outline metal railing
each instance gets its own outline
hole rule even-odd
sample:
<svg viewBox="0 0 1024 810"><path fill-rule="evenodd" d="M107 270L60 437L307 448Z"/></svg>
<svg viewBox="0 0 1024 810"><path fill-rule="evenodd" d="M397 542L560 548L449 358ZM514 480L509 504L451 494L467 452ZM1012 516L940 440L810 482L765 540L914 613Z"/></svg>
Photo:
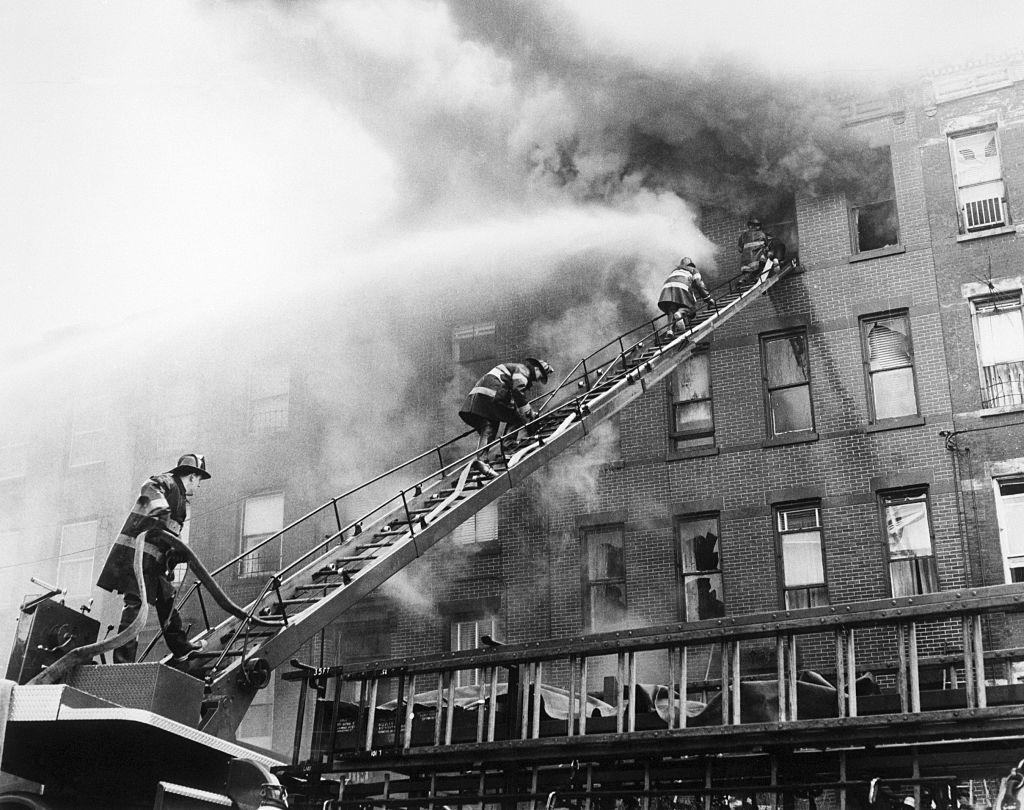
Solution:
<svg viewBox="0 0 1024 810"><path fill-rule="evenodd" d="M306 527L326 515L329 522L333 517L334 529L291 562L271 574L255 600L246 607L249 617L255 616L263 600L279 589L288 577L312 561L328 553L334 544L339 544L359 535L398 509L411 528L416 523L408 507L408 494L420 495L430 485L440 483L472 461L482 451L496 451L508 463L509 435L499 437L492 442L446 463L443 452L476 431L469 430L383 472L319 505L279 530L243 551L210 572L214 578L238 566L246 566L249 558L255 559L264 547L276 541L282 543L289 532ZM541 414L520 428L528 433L539 429L540 424L560 415L566 418L585 412L587 395L628 371L630 358L651 344L660 349L666 343L665 332L671 322L667 315L660 315L612 339L577 362L553 389L529 400ZM436 456L437 465L427 473L353 520L343 522L339 505L377 484L405 473L413 466ZM716 303L701 310L702 322L718 314L721 309L718 297L744 294L757 280L737 274L711 290ZM194 598L198 600L206 631L212 630L200 582L196 581L176 602L179 612ZM143 650L140 659L144 661L162 635L161 629Z"/></svg>

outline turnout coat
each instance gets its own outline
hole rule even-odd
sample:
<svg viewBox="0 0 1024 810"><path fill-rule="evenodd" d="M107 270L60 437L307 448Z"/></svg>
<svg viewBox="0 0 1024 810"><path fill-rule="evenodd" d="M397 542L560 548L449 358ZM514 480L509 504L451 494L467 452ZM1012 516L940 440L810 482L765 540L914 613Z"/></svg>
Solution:
<svg viewBox="0 0 1024 810"><path fill-rule="evenodd" d="M665 281L659 298L658 305L663 312L670 313L680 309L691 315L696 312L697 306L695 293L705 300L710 299L710 294L703 281L700 272L691 264L677 266Z"/></svg>
<svg viewBox="0 0 1024 810"><path fill-rule="evenodd" d="M174 565L181 562L172 555L169 544L160 534L160 529L167 529L178 535L187 516L187 499L180 480L170 472L150 477L142 486L140 493L109 553L97 583L101 589L122 594L140 595L133 568L136 543L144 542L143 574L149 604L173 599L174 591L169 574Z"/></svg>
<svg viewBox="0 0 1024 810"><path fill-rule="evenodd" d="M490 422L522 423L529 407L526 393L532 386L532 374L529 366L519 363L504 363L495 367L478 380L467 396L459 412L460 417L470 426L478 430Z"/></svg>

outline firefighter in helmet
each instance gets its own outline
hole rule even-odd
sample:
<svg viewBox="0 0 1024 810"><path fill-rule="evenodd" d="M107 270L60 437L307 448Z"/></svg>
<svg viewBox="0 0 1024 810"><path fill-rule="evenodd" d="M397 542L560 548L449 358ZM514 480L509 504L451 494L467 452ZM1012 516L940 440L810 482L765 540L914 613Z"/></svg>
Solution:
<svg viewBox="0 0 1024 810"><path fill-rule="evenodd" d="M746 228L740 235L738 241L738 248L740 253L742 281L748 281L758 276L766 269L770 270L785 260L785 246L774 237L763 230L761 220L753 216L748 219Z"/></svg>
<svg viewBox="0 0 1024 810"><path fill-rule="evenodd" d="M142 486L138 497L110 551L97 583L101 589L122 594L124 601L118 632L127 628L139 614L142 602L133 566L136 544L144 542L143 573L147 601L155 607L174 664L183 664L203 645L190 642L174 605L175 590L171 580L172 568L181 561L176 558L164 534L179 535L188 513L189 498L196 494L200 482L210 478L203 455L191 453L180 456L176 466L167 472L150 477ZM114 663L130 663L135 661L138 643L137 638L116 649L113 654Z"/></svg>
<svg viewBox="0 0 1024 810"><path fill-rule="evenodd" d="M545 385L554 370L546 361L530 357L519 363L504 363L494 367L478 380L465 399L459 412L459 417L478 432L478 454L473 464L486 475L493 478L499 475L487 461L485 446L496 440L500 422L506 422L506 431L514 431L538 415L529 403L527 394L535 381Z"/></svg>
<svg viewBox="0 0 1024 810"><path fill-rule="evenodd" d="M714 301L693 261L688 257L683 257L664 282L657 306L669 317L669 325L665 335L671 337L677 332L685 331L698 309L697 295L710 306L714 306Z"/></svg>

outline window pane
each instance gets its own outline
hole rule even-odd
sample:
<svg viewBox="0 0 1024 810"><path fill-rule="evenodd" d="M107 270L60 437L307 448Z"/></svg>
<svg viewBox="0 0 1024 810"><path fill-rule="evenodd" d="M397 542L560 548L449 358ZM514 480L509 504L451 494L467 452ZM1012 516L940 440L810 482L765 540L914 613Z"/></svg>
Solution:
<svg viewBox="0 0 1024 810"><path fill-rule="evenodd" d="M799 588L786 591L785 596L785 605L787 609L799 609L828 605L827 590L823 587L812 587L810 588Z"/></svg>
<svg viewBox="0 0 1024 810"><path fill-rule="evenodd" d="M591 530L586 533L588 576L591 581L611 579L622 579L624 575L623 544L623 535L621 529L617 528Z"/></svg>
<svg viewBox="0 0 1024 810"><path fill-rule="evenodd" d="M1024 359L1024 323L1021 309L1017 306L1003 304L997 310L985 313L979 313L977 317L980 362L984 366L993 366L1003 363L1013 363Z"/></svg>
<svg viewBox="0 0 1024 810"><path fill-rule="evenodd" d="M937 587L932 557L897 560L891 562L890 567L893 595L896 597L935 592Z"/></svg>
<svg viewBox="0 0 1024 810"><path fill-rule="evenodd" d="M710 352L703 351L691 356L678 367L675 376L676 385L673 400L677 402L685 402L691 400L709 399L710 395Z"/></svg>
<svg viewBox="0 0 1024 810"><path fill-rule="evenodd" d="M718 520L714 517L690 518L677 524L677 535L679 542L679 557L681 571L688 572L718 571L720 562L718 548Z"/></svg>
<svg viewBox="0 0 1024 810"><path fill-rule="evenodd" d="M871 371L879 371L907 366L911 363L911 352L908 334L909 327L906 317L900 317L880 319L872 321L867 336L869 367Z"/></svg>
<svg viewBox="0 0 1024 810"><path fill-rule="evenodd" d="M767 375L769 387L774 388L779 386L809 382L809 377L805 339L803 335L795 335L790 337L767 340L764 345Z"/></svg>
<svg viewBox="0 0 1024 810"><path fill-rule="evenodd" d="M1003 537L1004 553L1009 557L1015 557L1024 556L1024 493L1013 491L1020 488L1020 482L1000 482L1000 531Z"/></svg>
<svg viewBox="0 0 1024 810"><path fill-rule="evenodd" d="M724 603L721 597L723 593L722 574L716 573L685 577L684 587L686 619L691 621L705 619L717 618L725 615Z"/></svg>
<svg viewBox="0 0 1024 810"><path fill-rule="evenodd" d="M881 419L917 414L916 394L912 367L874 373L871 378L873 392L875 419Z"/></svg>
<svg viewBox="0 0 1024 810"><path fill-rule="evenodd" d="M714 425L710 400L705 402L689 403L675 406L675 433L702 434L714 432Z"/></svg>
<svg viewBox="0 0 1024 810"><path fill-rule="evenodd" d="M814 531L786 535L782 537L784 576L786 587L824 583L824 573L822 561L820 532Z"/></svg>
<svg viewBox="0 0 1024 810"><path fill-rule="evenodd" d="M599 632L619 625L626 619L626 602L623 584L606 583L592 585L590 589L590 599L591 632Z"/></svg>
<svg viewBox="0 0 1024 810"><path fill-rule="evenodd" d="M283 525L283 494L277 493L270 495L254 497L246 500L244 511L243 534L247 535L266 534L271 534L281 529Z"/></svg>
<svg viewBox="0 0 1024 810"><path fill-rule="evenodd" d="M957 138L954 141L954 162L958 185L964 186L998 179L1002 176L995 130L983 132Z"/></svg>
<svg viewBox="0 0 1024 810"><path fill-rule="evenodd" d="M804 386L771 392L770 397L770 403L772 419L772 433L776 435L792 432L809 430L813 428L809 388Z"/></svg>
<svg viewBox="0 0 1024 810"><path fill-rule="evenodd" d="M926 503L922 501L900 504L887 504L885 510L886 529L889 543L890 559L901 559L932 555L932 550Z"/></svg>

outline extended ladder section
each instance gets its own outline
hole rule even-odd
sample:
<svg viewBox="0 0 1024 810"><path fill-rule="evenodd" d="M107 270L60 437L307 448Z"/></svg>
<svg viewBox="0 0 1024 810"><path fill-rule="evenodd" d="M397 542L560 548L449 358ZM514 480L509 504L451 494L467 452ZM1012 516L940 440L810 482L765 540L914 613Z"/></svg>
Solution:
<svg viewBox="0 0 1024 810"><path fill-rule="evenodd" d="M667 337L664 318L628 332L578 363L555 389L533 403L542 414L519 432L526 437L517 442L509 435L498 440L493 448L501 457L497 478L486 477L472 465L475 452L439 467L363 516L343 526L338 505L345 495L331 500L249 551L254 551L307 524L311 531L326 516L336 519L336 530L290 565L270 577L259 596L246 608L247 619L229 618L198 635L207 645L194 661L191 674L207 680L214 696L230 697L231 728L238 724L255 688L265 683L271 670L288 661L305 642L476 513L583 438L600 423L613 416L671 372L720 325L728 321L798 267L792 262L743 284L734 280L716 291L715 307L701 310L686 333ZM386 474L409 479L405 464ZM247 565L243 554L222 567ZM441 460L440 447L412 460L420 462L434 451ZM182 602L198 589L195 585Z"/></svg>

